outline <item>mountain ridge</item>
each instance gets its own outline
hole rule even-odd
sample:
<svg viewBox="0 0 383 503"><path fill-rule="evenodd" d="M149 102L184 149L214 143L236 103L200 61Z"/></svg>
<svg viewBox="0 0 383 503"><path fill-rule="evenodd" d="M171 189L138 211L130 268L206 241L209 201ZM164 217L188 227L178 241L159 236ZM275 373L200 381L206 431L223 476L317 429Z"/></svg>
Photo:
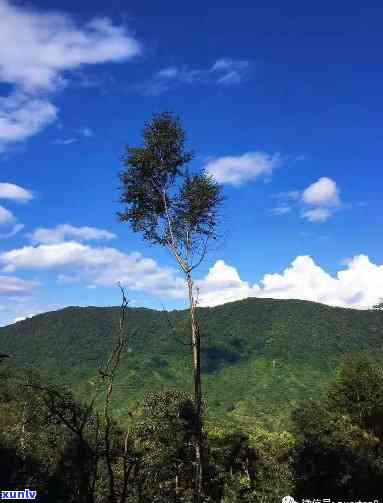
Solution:
<svg viewBox="0 0 383 503"><path fill-rule="evenodd" d="M278 428L289 417L289 412L300 399L319 396L343 359L350 353L365 351L379 358L383 355L383 313L372 310L357 310L329 306L309 301L248 298L214 307L198 308L199 317L203 336L202 361L204 372L204 386L209 416L242 423L255 418L273 428ZM0 349L10 355L18 367L36 369L46 378L71 387L81 396L86 396L99 366L109 355L114 335L118 329L119 307L83 307L69 306L63 309L40 314L0 329ZM175 388L191 391L191 370L188 343L188 323L187 310L160 311L130 307L127 314L127 329L135 333L123 358L115 389L115 409L122 418L127 407L139 402L145 392Z"/></svg>

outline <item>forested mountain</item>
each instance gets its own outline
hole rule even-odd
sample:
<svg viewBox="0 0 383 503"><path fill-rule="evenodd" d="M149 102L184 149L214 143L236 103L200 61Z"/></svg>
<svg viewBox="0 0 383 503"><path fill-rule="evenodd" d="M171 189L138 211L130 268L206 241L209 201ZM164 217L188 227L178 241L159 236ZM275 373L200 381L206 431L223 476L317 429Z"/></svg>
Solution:
<svg viewBox="0 0 383 503"><path fill-rule="evenodd" d="M290 411L300 399L320 396L341 361L347 354L363 350L377 356L383 354L383 312L334 308L312 302L293 300L249 299L211 308L198 308L203 338L203 357L205 396L208 405L207 416L208 420L238 422L243 428L255 418L271 428L285 429ZM63 310L42 314L0 329L0 349L11 356L12 363L22 368L33 367L50 380L70 385L80 397L86 396L94 384L99 365L107 360L118 325L120 308L70 307ZM147 391L177 389L191 391L190 353L188 342L188 323L186 311L164 312L141 308L128 308L127 326L130 336L129 346L122 359L114 393L116 414L122 417L129 406L133 407Z"/></svg>

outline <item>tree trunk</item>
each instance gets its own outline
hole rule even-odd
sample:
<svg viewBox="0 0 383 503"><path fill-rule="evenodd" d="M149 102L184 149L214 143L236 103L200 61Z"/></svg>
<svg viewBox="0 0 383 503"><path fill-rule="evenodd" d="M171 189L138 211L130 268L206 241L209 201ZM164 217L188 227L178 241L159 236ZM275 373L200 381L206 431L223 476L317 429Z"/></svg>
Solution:
<svg viewBox="0 0 383 503"><path fill-rule="evenodd" d="M187 274L187 280L190 308L192 357L194 376L194 396L195 418L194 437L195 459L194 497L193 499L194 503L200 503L202 500L202 439L202 394L201 373L200 350L200 334L199 327L196 315L196 307L193 289L193 282L190 271Z"/></svg>
<svg viewBox="0 0 383 503"><path fill-rule="evenodd" d="M178 470L178 465L176 468L175 483L175 502L178 502L179 490Z"/></svg>

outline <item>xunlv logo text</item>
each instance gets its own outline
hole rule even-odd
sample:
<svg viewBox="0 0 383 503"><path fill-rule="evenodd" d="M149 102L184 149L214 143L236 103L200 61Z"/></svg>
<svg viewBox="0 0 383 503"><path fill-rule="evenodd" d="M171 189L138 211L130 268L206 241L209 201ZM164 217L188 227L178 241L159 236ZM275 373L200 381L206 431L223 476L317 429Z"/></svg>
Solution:
<svg viewBox="0 0 383 503"><path fill-rule="evenodd" d="M24 490L12 491L14 490L9 491L5 490L6 491L1 491L1 499L35 499L37 494L37 491L33 490L25 489Z"/></svg>

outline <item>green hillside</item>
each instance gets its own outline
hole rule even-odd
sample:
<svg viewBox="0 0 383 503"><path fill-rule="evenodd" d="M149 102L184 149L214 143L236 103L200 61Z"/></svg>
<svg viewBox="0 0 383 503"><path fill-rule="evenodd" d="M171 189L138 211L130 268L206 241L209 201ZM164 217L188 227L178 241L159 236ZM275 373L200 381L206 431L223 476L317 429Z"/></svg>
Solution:
<svg viewBox="0 0 383 503"><path fill-rule="evenodd" d="M203 361L205 394L208 406L208 418L240 423L242 428L255 417L270 428L281 429L286 428L290 410L301 398L318 397L346 354L364 350L379 357L383 352L383 313L376 311L360 311L330 307L312 302L292 300L248 299L212 308L199 308L199 314L203 337ZM49 379L72 386L80 396L85 396L91 388L99 365L107 358L117 327L120 308L71 307L59 311L43 314L0 329L0 351L10 354L14 363L21 368L33 367ZM128 350L123 357L114 395L116 412L122 418L128 409L148 391L172 388L191 390L191 379L187 316L185 311L162 312L141 308L129 308L128 313L128 327L132 335Z"/></svg>

